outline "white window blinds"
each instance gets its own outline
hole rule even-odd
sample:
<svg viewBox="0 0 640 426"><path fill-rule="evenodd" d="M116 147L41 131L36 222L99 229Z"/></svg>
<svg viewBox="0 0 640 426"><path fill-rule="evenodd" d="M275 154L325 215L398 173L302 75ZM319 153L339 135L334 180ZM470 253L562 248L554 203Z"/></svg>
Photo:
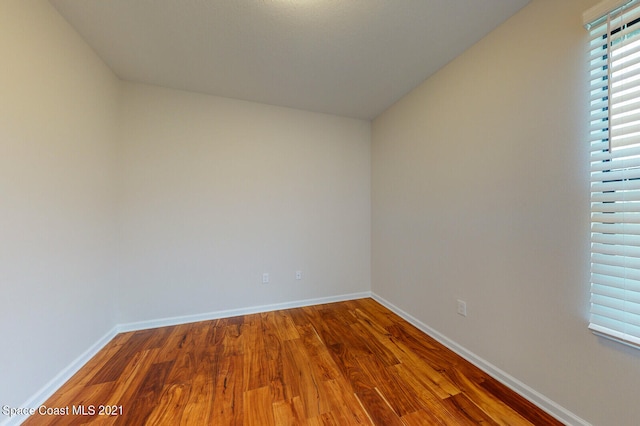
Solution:
<svg viewBox="0 0 640 426"><path fill-rule="evenodd" d="M594 332L634 346L640 346L640 0L633 0L618 7L586 25L590 32L590 100L591 240L591 311L589 328Z"/></svg>

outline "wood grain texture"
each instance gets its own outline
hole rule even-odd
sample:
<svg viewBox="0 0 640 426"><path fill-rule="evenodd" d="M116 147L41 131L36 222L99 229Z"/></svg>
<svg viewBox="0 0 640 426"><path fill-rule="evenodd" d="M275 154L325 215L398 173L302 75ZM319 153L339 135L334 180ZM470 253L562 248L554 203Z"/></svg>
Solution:
<svg viewBox="0 0 640 426"><path fill-rule="evenodd" d="M68 416L32 416L24 424L35 425L342 425L561 425L557 420L371 299L351 301L228 318L119 334L46 402L46 407L70 407ZM122 407L114 416L99 415L99 405ZM73 407L84 407L86 415L73 415Z"/></svg>

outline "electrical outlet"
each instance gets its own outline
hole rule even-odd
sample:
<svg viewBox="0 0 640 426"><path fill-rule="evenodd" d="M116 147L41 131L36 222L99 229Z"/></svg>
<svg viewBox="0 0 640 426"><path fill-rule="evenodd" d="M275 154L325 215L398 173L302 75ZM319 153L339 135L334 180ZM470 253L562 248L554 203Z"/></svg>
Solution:
<svg viewBox="0 0 640 426"><path fill-rule="evenodd" d="M265 284L269 283L269 273L263 273L262 276L262 283Z"/></svg>
<svg viewBox="0 0 640 426"><path fill-rule="evenodd" d="M462 316L467 316L467 313L466 302L462 300L458 299L457 302L457 313Z"/></svg>
<svg viewBox="0 0 640 426"><path fill-rule="evenodd" d="M295 276L296 280L301 280L302 278L302 271L296 271L296 272Z"/></svg>

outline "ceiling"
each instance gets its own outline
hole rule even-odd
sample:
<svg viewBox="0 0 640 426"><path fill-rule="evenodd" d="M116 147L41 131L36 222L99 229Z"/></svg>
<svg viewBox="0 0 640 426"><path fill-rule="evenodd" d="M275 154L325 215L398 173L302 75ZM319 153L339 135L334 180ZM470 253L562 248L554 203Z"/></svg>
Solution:
<svg viewBox="0 0 640 426"><path fill-rule="evenodd" d="M475 43L526 4L530 0L49 0L121 79L232 98L364 119L374 118L444 65Z"/></svg>

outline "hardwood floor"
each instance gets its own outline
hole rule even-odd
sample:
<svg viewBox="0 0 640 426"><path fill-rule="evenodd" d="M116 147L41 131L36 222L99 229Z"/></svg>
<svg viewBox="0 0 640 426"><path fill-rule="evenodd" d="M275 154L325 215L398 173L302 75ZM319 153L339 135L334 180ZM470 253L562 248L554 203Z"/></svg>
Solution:
<svg viewBox="0 0 640 426"><path fill-rule="evenodd" d="M63 409L68 406L69 415L50 416L35 414L24 425L77 425L89 423L104 425L361 425L561 425L556 420L371 299L351 301L250 315L120 334L114 339L46 402L45 407ZM99 416L99 406L110 407Z"/></svg>

